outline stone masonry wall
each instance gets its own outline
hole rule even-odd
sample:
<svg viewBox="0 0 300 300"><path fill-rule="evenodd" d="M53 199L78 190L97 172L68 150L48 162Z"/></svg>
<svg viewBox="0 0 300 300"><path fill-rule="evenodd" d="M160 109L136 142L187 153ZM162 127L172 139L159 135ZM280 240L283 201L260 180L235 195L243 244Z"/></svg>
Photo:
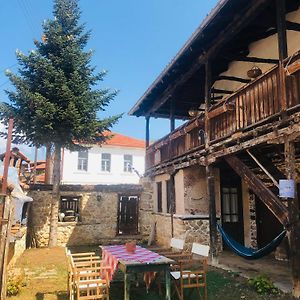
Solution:
<svg viewBox="0 0 300 300"><path fill-rule="evenodd" d="M143 185L143 190L140 197L139 214L139 231L141 235L145 236L146 240L147 239L151 231L151 226L153 222L152 214L153 210L153 185L152 181L148 178L143 178L141 181L142 187Z"/></svg>
<svg viewBox="0 0 300 300"><path fill-rule="evenodd" d="M185 240L185 250L190 250L193 242L209 245L209 221L206 219L193 219L185 220L175 215L174 218L174 238L180 238ZM171 216L163 214L154 214L153 217L156 222L156 243L164 247L168 247L170 245L171 235Z"/></svg>
<svg viewBox="0 0 300 300"><path fill-rule="evenodd" d="M61 186L61 196L73 196L80 197L80 222L58 222L58 246L73 245L98 244L104 239L111 239L115 237L117 233L117 214L119 194L130 194L135 195L141 193L141 187L134 185L118 185L114 186ZM37 246L42 247L47 246L49 237L51 189L41 185L41 189L35 188L31 189L29 196L33 198L31 213L31 230L34 234Z"/></svg>

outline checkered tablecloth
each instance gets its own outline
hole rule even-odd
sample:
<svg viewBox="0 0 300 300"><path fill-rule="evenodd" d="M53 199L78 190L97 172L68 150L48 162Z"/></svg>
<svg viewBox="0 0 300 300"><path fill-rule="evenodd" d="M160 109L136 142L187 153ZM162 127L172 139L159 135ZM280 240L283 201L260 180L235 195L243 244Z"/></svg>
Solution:
<svg viewBox="0 0 300 300"><path fill-rule="evenodd" d="M102 258L107 266L111 267L110 280L111 280L120 260L125 261L144 264L145 263L152 263L156 261L161 258L161 255L136 245L136 252L132 253L127 252L124 245L116 245L112 246L102 246ZM146 285L148 289L151 283L151 282L155 276L155 272L146 272L144 275L144 280Z"/></svg>

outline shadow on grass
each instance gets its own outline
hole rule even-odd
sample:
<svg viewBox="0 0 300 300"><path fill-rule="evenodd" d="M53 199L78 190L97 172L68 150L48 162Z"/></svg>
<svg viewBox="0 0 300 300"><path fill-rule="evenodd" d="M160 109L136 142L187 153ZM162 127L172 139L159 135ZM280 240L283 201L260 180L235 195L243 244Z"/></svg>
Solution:
<svg viewBox="0 0 300 300"><path fill-rule="evenodd" d="M57 300L68 300L69 298L67 292L63 291L59 291L57 292L50 292L42 293L40 292L36 293L35 298L35 300L44 300L46 295L55 295Z"/></svg>

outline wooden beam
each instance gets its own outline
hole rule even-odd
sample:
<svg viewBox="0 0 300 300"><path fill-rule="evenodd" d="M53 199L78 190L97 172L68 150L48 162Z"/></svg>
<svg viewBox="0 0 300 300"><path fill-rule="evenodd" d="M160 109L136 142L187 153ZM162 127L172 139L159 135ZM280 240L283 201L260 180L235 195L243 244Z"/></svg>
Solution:
<svg viewBox="0 0 300 300"><path fill-rule="evenodd" d="M233 92L233 91L221 89L213 88L211 90L212 93L223 94L232 94Z"/></svg>
<svg viewBox="0 0 300 300"><path fill-rule="evenodd" d="M217 225L216 211L215 182L213 170L212 166L206 166L207 190L209 202L209 217L210 239L210 251L211 259L213 263L217 261L217 249L218 245L217 240L217 228L216 223Z"/></svg>
<svg viewBox="0 0 300 300"><path fill-rule="evenodd" d="M12 118L10 118L9 121L8 127L8 131L6 143L6 150L4 160L3 178L2 185L2 194L5 195L6 195L7 191L7 184L8 170L10 162L11 155L11 151L10 151L12 140L13 124L14 122Z"/></svg>
<svg viewBox="0 0 300 300"><path fill-rule="evenodd" d="M256 0L254 1L249 1L247 6L244 11L237 15L231 23L222 30L221 30L216 38L211 41L212 42L207 51L203 51L198 58L190 64L189 70L180 76L176 81L176 82L167 88L157 102L152 105L151 109L146 112L145 115L149 115L154 112L160 107L175 93L176 89L189 79L195 72L199 70L204 62L215 53L222 48L225 42L229 40L234 37L260 13L262 8L266 6L271 0Z"/></svg>
<svg viewBox="0 0 300 300"><path fill-rule="evenodd" d="M174 102L173 100L169 101L171 102L170 105L170 132L174 131L175 129L175 124L174 109Z"/></svg>
<svg viewBox="0 0 300 300"><path fill-rule="evenodd" d="M205 67L205 147L207 148L209 147L210 131L210 124L208 119L208 115L209 109L211 105L211 95L212 75L211 60L210 62L209 58L206 62Z"/></svg>
<svg viewBox="0 0 300 300"><path fill-rule="evenodd" d="M282 61L286 58L287 58L288 54L287 44L286 25L285 13L286 9L285 7L286 5L286 1L284 0L276 0L276 18L277 26L278 38L278 42L279 60Z"/></svg>
<svg viewBox="0 0 300 300"><path fill-rule="evenodd" d="M246 151L249 155L256 163L265 173L272 181L274 185L278 188L279 188L279 184L271 174L260 162L250 151L250 150L247 149Z"/></svg>
<svg viewBox="0 0 300 300"><path fill-rule="evenodd" d="M285 22L286 24L286 28L287 30L296 31L300 31L300 23L290 22L292 21L287 21Z"/></svg>
<svg viewBox="0 0 300 300"><path fill-rule="evenodd" d="M150 141L150 117L148 116L144 119L146 119L146 134L145 141L146 147L149 147Z"/></svg>
<svg viewBox="0 0 300 300"><path fill-rule="evenodd" d="M273 64L277 64L279 60L277 59L264 58L256 57L243 56L239 57L233 58L230 60L236 61L249 62L258 63Z"/></svg>
<svg viewBox="0 0 300 300"><path fill-rule="evenodd" d="M215 79L218 80L222 80L235 81L243 83L248 83L252 81L249 79L245 79L240 77L230 76L220 75Z"/></svg>
<svg viewBox="0 0 300 300"><path fill-rule="evenodd" d="M286 207L263 183L239 158L234 155L225 156L225 160L240 177L247 183L249 187L257 196L268 208L274 215L284 226L288 226L290 222L289 221L289 216L288 211Z"/></svg>

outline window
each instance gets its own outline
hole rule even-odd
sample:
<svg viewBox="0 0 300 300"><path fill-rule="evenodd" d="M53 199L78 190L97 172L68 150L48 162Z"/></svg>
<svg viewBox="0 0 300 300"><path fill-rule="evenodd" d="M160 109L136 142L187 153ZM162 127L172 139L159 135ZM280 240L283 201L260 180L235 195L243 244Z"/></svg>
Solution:
<svg viewBox="0 0 300 300"><path fill-rule="evenodd" d="M132 155L124 155L124 172L132 172L132 164L133 160Z"/></svg>
<svg viewBox="0 0 300 300"><path fill-rule="evenodd" d="M79 151L78 154L78 170L85 171L87 171L88 167L88 151L86 150L82 151Z"/></svg>
<svg viewBox="0 0 300 300"><path fill-rule="evenodd" d="M101 171L106 172L110 172L111 170L111 154L107 153L102 153L101 156Z"/></svg>
<svg viewBox="0 0 300 300"><path fill-rule="evenodd" d="M62 196L60 200L60 208L58 216L60 222L70 222L79 221L80 215L79 209L80 197L74 196Z"/></svg>
<svg viewBox="0 0 300 300"><path fill-rule="evenodd" d="M234 223L239 221L238 204L238 192L237 188L222 188L222 215L224 221L227 222L234 222Z"/></svg>
<svg viewBox="0 0 300 300"><path fill-rule="evenodd" d="M157 212L162 212L162 182L157 182Z"/></svg>

